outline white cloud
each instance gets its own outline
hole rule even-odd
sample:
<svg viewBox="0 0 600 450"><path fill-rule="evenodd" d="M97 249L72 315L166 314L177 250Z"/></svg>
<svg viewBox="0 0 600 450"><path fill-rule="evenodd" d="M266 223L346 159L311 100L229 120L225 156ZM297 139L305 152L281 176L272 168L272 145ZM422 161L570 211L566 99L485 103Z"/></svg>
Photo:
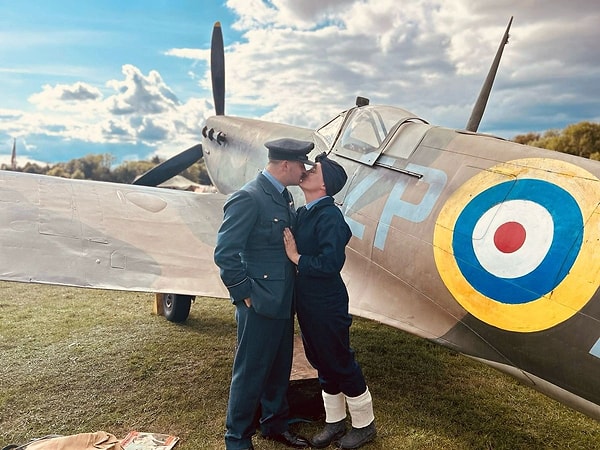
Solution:
<svg viewBox="0 0 600 450"><path fill-rule="evenodd" d="M393 0L296 2L291 0L252 1L230 0L226 4L240 16L236 26L244 33L242 41L230 45L226 54L227 82L227 104L230 111L238 105L261 107L270 110L262 118L305 126L316 126L337 111L352 105L356 94L370 97L373 103L386 103L409 109L433 123L453 127L464 127L510 17L515 16L510 36L482 125L484 131L498 133L510 139L515 129L536 131L555 127L561 117L550 98L560 98L567 93L571 103L586 104L590 95L589 88L600 94L594 80L598 80L600 49L598 45L600 10L581 0L574 4L555 1L544 3L543 8L538 1L499 1L492 4L465 0L423 0L400 4ZM553 104L544 122L541 103ZM572 123L582 120L586 113L581 107L582 117L571 116ZM510 117L513 126L506 128L506 117ZM209 77L205 75L203 86L208 86Z"/></svg>
<svg viewBox="0 0 600 450"><path fill-rule="evenodd" d="M316 127L353 104L357 95L369 97L374 104L389 104L408 109L433 124L459 128L464 127L511 14L514 21L495 85L480 130L510 138L519 133L545 130L584 120L598 120L597 107L600 51L599 38L600 9L587 0L561 1L499 0L492 3L467 0L417 0L400 4L395 0L228 0L225 5L237 15L234 27L242 37L232 42L226 35L226 112L235 115L247 115L301 126ZM0 109L0 132L9 136L41 135L100 144L109 143L142 144L164 158L198 142L205 117L214 114L211 96L200 97L195 89L190 95L167 81L167 74L154 69L146 72L123 60L122 75L116 79L88 81L73 74L93 72L69 69L70 83L47 84L29 98L33 110ZM210 94L210 50L206 48L173 48L159 53L189 64L181 71ZM207 42L211 31L205 30Z"/></svg>
<svg viewBox="0 0 600 450"><path fill-rule="evenodd" d="M29 101L33 104L43 109L48 108L53 108L62 105L67 105L79 107L78 103L82 102L98 100L102 98L102 94L98 89L83 82L77 82L71 85L59 84L54 86L44 85L41 92L34 94L29 97Z"/></svg>
<svg viewBox="0 0 600 450"><path fill-rule="evenodd" d="M176 107L180 103L176 96L164 82L157 71L150 71L147 77L141 73L139 69L131 65L124 65L122 71L125 78L123 81L111 80L106 85L118 93L110 97L108 102L109 106L109 111L115 114L156 114L168 111Z"/></svg>
<svg viewBox="0 0 600 450"><path fill-rule="evenodd" d="M182 48L173 48L175 49L170 49L165 52L165 55L169 56L173 56L181 58L197 60L205 60L206 62L210 62L210 49L204 49Z"/></svg>
<svg viewBox="0 0 600 450"><path fill-rule="evenodd" d="M262 0L227 0L226 4L230 9L234 10L239 17L238 21L232 26L239 30L246 30L263 26L274 22L277 15L276 9L267 4Z"/></svg>
<svg viewBox="0 0 600 450"><path fill-rule="evenodd" d="M31 96L29 100L35 109L32 113L5 109L0 111L0 131L12 136L41 135L91 143L120 143L124 144L141 143L159 148L162 156L170 156L200 140L200 130L205 117L212 114L212 105L205 101L193 98L182 104L157 71L151 71L146 75L133 65L124 65L122 71L124 79L107 81L105 92L81 82L43 86L42 91Z"/></svg>

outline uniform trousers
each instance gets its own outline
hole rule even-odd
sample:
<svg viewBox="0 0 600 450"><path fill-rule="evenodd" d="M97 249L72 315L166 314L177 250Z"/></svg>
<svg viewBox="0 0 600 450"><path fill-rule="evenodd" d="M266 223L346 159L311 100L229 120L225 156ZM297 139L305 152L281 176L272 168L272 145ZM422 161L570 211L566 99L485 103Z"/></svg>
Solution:
<svg viewBox="0 0 600 450"><path fill-rule="evenodd" d="M347 311L348 303L336 295L318 297L308 296L299 298L296 305L298 318L302 333L303 342L307 358L311 365L317 369L321 387L326 393L334 395L342 392L349 397L355 397L364 393L366 389L366 383L361 369L350 346L349 330L352 322L352 317Z"/></svg>
<svg viewBox="0 0 600 450"><path fill-rule="evenodd" d="M249 448L256 429L254 419L259 406L261 407L260 427L263 435L273 435L282 433L288 430L288 413L287 392L293 356L293 319L272 319L256 313L253 307L248 308L243 301L236 303L237 339L237 347L234 360L226 422L227 431L225 435L226 449L231 450Z"/></svg>

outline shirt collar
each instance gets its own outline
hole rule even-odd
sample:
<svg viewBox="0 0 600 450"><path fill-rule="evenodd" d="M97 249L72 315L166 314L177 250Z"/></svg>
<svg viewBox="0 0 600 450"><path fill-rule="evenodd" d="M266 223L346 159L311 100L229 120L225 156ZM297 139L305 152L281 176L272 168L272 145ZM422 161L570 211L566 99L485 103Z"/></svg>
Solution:
<svg viewBox="0 0 600 450"><path fill-rule="evenodd" d="M264 169L263 168L262 173L275 187L277 189L279 193L282 193L285 188L285 186L274 177L268 170Z"/></svg>
<svg viewBox="0 0 600 450"><path fill-rule="evenodd" d="M312 201L305 205L305 207L308 211L309 210L315 205L322 200L328 197L327 195L326 195Z"/></svg>

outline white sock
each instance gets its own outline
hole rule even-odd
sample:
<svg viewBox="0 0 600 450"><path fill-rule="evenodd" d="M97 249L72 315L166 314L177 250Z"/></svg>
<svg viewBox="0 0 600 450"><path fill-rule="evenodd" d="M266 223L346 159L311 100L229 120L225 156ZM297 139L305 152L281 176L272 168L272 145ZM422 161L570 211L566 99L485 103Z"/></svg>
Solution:
<svg viewBox="0 0 600 450"><path fill-rule="evenodd" d="M364 393L356 397L346 397L346 400L352 421L352 426L355 428L364 428L373 422L374 418L371 393L370 395L368 387Z"/></svg>
<svg viewBox="0 0 600 450"><path fill-rule="evenodd" d="M325 391L322 391L322 395L323 399L326 416L326 423L333 423L338 422L342 420L346 417L346 410L345 397L343 393L339 393L334 395L326 393Z"/></svg>

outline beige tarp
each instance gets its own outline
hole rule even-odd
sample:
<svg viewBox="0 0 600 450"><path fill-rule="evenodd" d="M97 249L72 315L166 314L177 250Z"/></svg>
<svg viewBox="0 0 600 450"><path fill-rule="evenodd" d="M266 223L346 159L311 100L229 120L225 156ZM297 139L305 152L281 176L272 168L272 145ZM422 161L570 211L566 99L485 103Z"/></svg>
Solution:
<svg viewBox="0 0 600 450"><path fill-rule="evenodd" d="M84 433L70 436L58 437L47 439L42 439L28 444L22 447L18 447L28 450L123 450L119 440L114 435L101 431L93 433Z"/></svg>

